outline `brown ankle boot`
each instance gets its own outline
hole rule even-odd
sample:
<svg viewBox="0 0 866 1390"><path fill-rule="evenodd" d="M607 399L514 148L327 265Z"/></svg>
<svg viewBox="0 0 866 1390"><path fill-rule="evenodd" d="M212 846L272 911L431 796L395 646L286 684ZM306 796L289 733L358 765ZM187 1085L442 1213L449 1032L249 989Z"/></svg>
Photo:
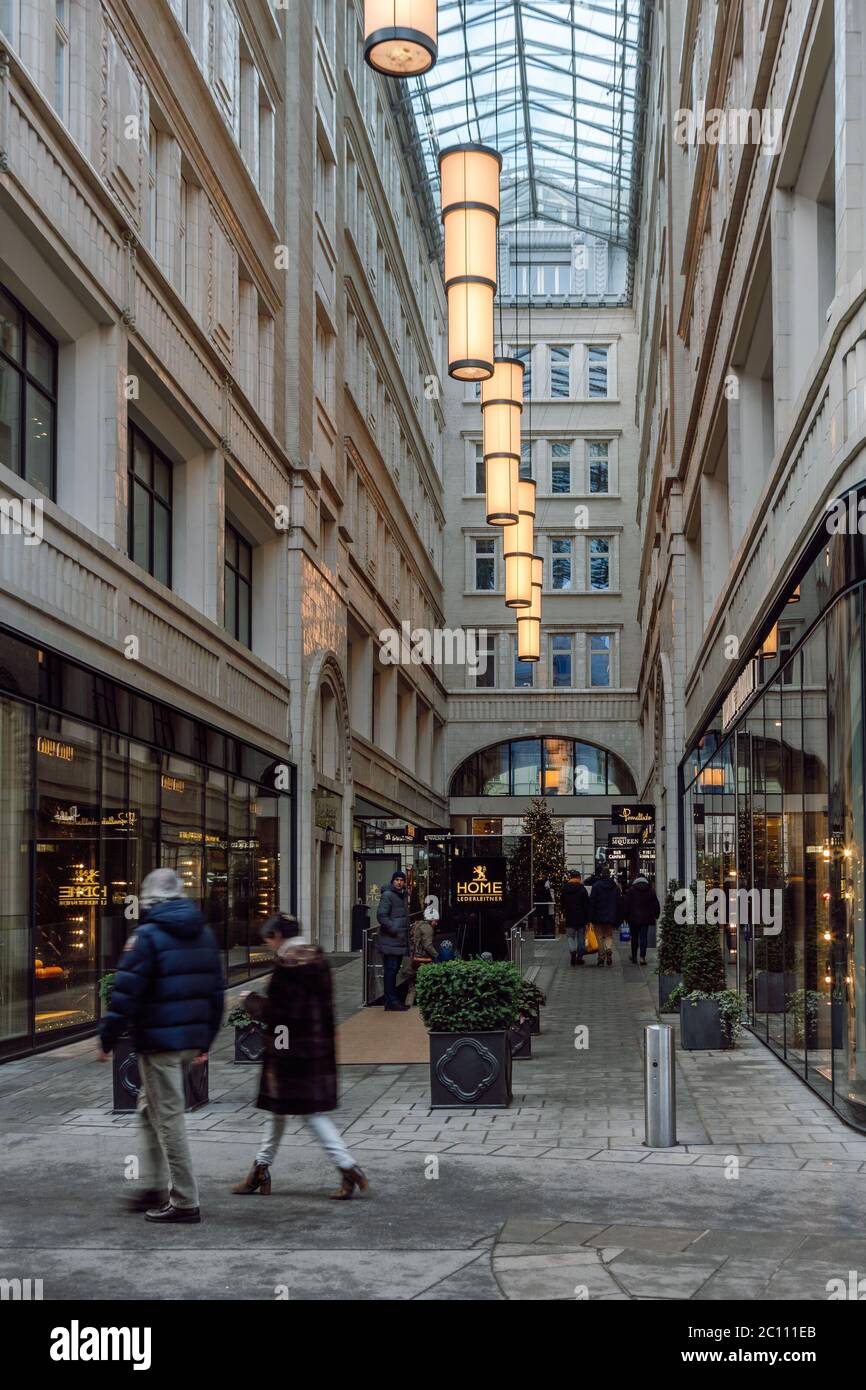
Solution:
<svg viewBox="0 0 866 1390"><path fill-rule="evenodd" d="M271 1191L271 1179L268 1165L255 1162L244 1180L234 1186L231 1190L233 1194L244 1195L258 1192L262 1195L269 1195Z"/></svg>
<svg viewBox="0 0 866 1390"><path fill-rule="evenodd" d="M351 1199L356 1188L363 1193L369 1186L369 1181L361 1169L355 1166L351 1168L339 1170L341 1177L341 1186L339 1190L330 1194L331 1200L341 1200L346 1201Z"/></svg>
<svg viewBox="0 0 866 1390"><path fill-rule="evenodd" d="M608 950L606 954L607 966L612 967L613 965L613 954L612 950Z"/></svg>

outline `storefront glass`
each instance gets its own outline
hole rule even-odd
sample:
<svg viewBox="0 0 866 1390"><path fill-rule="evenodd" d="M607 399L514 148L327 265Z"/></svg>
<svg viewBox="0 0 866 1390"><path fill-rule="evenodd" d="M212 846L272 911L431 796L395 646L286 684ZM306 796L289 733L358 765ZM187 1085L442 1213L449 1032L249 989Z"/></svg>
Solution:
<svg viewBox="0 0 866 1390"><path fill-rule="evenodd" d="M684 869L688 878L703 879L707 887L732 885L753 895L736 926L736 984L746 997L754 1031L852 1123L866 1130L866 891L863 868L866 851L866 769L864 765L864 607L862 537L823 537L816 541L796 599L778 617L778 653L755 661L755 694L723 730L719 715L684 763ZM737 904L730 902L730 921L737 917Z"/></svg>
<svg viewBox="0 0 866 1390"><path fill-rule="evenodd" d="M98 980L116 961L137 916L137 896L143 876L159 865L176 869L215 932L230 979L245 978L263 962L257 928L270 913L292 908L292 795L265 784L274 765L267 755L81 668L12 638L1 637L0 677L16 689L0 698L0 847L4 867L0 882L0 1055L20 1052L76 1030L92 1028L98 1017ZM215 755L248 773L241 777L201 760ZM47 706L46 700L68 705L76 714ZM142 730L154 743L140 741Z"/></svg>

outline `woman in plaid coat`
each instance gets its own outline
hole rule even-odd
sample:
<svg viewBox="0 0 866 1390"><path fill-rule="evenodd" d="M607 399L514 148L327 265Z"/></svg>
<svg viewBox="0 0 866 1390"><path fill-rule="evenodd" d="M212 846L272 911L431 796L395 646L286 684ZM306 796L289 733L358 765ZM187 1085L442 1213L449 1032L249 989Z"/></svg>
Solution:
<svg viewBox="0 0 866 1390"><path fill-rule="evenodd" d="M330 1195L337 1200L350 1200L356 1188L364 1192L369 1184L326 1112L337 1107L337 1080L331 973L322 949L303 940L298 920L282 913L267 920L262 929L262 939L275 953L275 967L265 995L247 994L243 1000L249 1015L262 1023L265 1032L263 1059L257 1107L269 1113L263 1141L248 1176L231 1190L236 1194L271 1193L270 1167L283 1134L286 1115L302 1115L340 1171L341 1187Z"/></svg>

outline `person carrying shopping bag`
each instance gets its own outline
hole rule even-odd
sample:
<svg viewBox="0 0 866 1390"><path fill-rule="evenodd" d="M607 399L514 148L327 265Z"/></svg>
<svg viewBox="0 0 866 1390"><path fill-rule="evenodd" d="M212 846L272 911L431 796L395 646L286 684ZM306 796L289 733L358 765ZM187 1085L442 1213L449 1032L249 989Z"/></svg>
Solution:
<svg viewBox="0 0 866 1390"><path fill-rule="evenodd" d="M586 929L589 918L589 894L583 884L580 873L576 870L571 870L566 884L560 893L560 904L563 912L570 955L571 966L583 966L586 949Z"/></svg>
<svg viewBox="0 0 866 1390"><path fill-rule="evenodd" d="M285 1129L286 1116L302 1116L338 1169L342 1185L330 1195L333 1200L349 1200L356 1190L366 1191L369 1184L327 1113L337 1107L337 1074L331 972L321 948L304 941L297 918L279 913L264 922L260 936L276 957L266 994L249 993L241 996L248 1013L264 1025L264 1050L257 1107L268 1112L268 1122L252 1166L246 1178L232 1188L233 1194L271 1194L271 1167Z"/></svg>
<svg viewBox="0 0 866 1390"><path fill-rule="evenodd" d="M616 882L612 877L609 867L605 866L593 885L590 895L590 920L598 937L598 966L613 966L613 937L615 929L623 919L623 901L621 892Z"/></svg>

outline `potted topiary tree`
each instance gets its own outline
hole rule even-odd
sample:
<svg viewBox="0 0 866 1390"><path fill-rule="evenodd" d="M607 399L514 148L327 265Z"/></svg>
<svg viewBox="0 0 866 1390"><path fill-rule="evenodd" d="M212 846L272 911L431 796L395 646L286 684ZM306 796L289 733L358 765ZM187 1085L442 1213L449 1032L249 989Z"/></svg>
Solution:
<svg viewBox="0 0 866 1390"><path fill-rule="evenodd" d="M682 983L683 956L688 935L688 925L675 919L676 895L683 888L679 880L670 880L659 925L660 933L656 971L659 981L659 1013L676 1011L677 1006L670 1003L670 996Z"/></svg>
<svg viewBox="0 0 866 1390"><path fill-rule="evenodd" d="M113 1106L115 1112L136 1110L141 1082L133 1040L126 1032L116 1042L112 1052ZM186 1069L184 1077L185 1084L186 1110L193 1110L208 1102L209 1096L208 1062L194 1064ZM97 984L103 1011L109 1007L116 971L110 971L103 975Z"/></svg>
<svg viewBox="0 0 866 1390"><path fill-rule="evenodd" d="M726 989L725 970L718 925L697 924L689 928L683 959L683 983L673 994L671 1002L678 1001L680 1005L681 1045L686 1050L724 1050L733 1047L741 1029L743 999L736 991Z"/></svg>
<svg viewBox="0 0 866 1390"><path fill-rule="evenodd" d="M244 1005L240 1003L232 1008L227 1016L224 1026L234 1028L234 1063L239 1064L257 1063L261 1061L264 1045L264 1031L261 1023L249 1015Z"/></svg>
<svg viewBox="0 0 866 1390"><path fill-rule="evenodd" d="M507 1108L512 1098L512 1053L509 1033L520 1017L521 976L511 962L459 961L455 960L420 969L416 985L416 1001L430 1036L431 1108Z"/></svg>

